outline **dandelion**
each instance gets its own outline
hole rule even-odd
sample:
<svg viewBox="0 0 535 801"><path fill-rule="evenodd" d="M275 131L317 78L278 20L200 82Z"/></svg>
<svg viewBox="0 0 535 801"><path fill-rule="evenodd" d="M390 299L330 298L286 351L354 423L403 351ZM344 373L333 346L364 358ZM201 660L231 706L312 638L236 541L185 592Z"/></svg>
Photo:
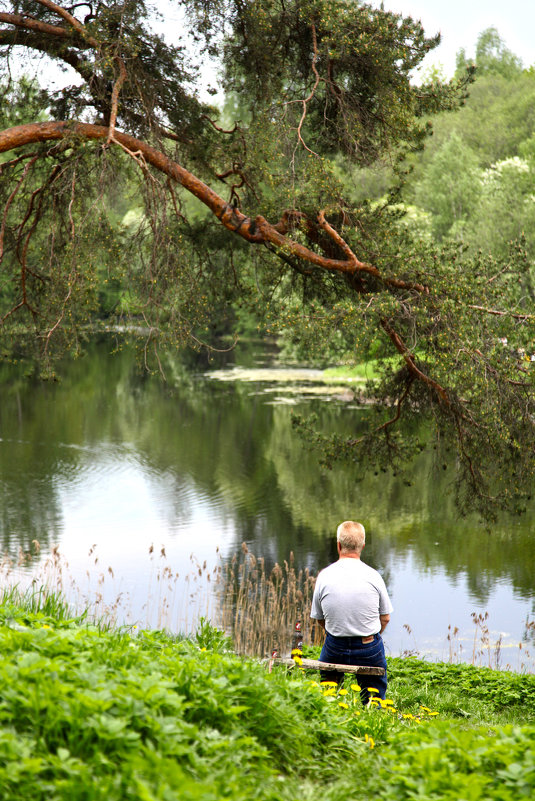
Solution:
<svg viewBox="0 0 535 801"><path fill-rule="evenodd" d="M379 691L377 688L371 687L367 687L369 688L366 688L369 693L379 693Z"/></svg>
<svg viewBox="0 0 535 801"><path fill-rule="evenodd" d="M355 692L360 692L361 688L358 684L351 684L351 689Z"/></svg>
<svg viewBox="0 0 535 801"><path fill-rule="evenodd" d="M339 702L339 707L343 709L349 709L349 705L347 703L343 702Z"/></svg>
<svg viewBox="0 0 535 801"><path fill-rule="evenodd" d="M431 712L431 710L425 706L421 705L420 708L426 712L429 713Z"/></svg>
<svg viewBox="0 0 535 801"><path fill-rule="evenodd" d="M367 734L365 734L365 743L369 744L370 748L374 748L375 743L372 737Z"/></svg>
<svg viewBox="0 0 535 801"><path fill-rule="evenodd" d="M343 696L348 694L348 690L346 689L342 689L339 691L339 695Z"/></svg>
<svg viewBox="0 0 535 801"><path fill-rule="evenodd" d="M337 682L329 681L322 681L321 684L321 686L330 687L338 687L338 683Z"/></svg>

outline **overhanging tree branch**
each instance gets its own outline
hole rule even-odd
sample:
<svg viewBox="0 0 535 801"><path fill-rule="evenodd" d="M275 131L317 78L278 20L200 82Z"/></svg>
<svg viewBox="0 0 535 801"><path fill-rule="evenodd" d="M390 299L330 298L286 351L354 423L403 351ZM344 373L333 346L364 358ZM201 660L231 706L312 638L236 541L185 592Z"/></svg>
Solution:
<svg viewBox="0 0 535 801"><path fill-rule="evenodd" d="M131 153L141 153L145 162L180 184L206 206L219 220L224 227L252 244L269 243L281 251L325 270L349 274L363 272L374 276L388 286L420 292L427 291L423 285L385 276L375 267L359 260L337 231L327 222L324 211L319 212L317 224L337 246L346 258L342 259L329 258L280 233L285 227L284 219L289 219L289 213L276 225L270 224L261 214L252 219L230 205L207 185L190 172L164 153L143 141L122 132L115 130L111 139ZM54 121L17 126L0 132L0 152L7 152L26 145L41 142L81 137L88 140L109 140L111 128L88 123Z"/></svg>

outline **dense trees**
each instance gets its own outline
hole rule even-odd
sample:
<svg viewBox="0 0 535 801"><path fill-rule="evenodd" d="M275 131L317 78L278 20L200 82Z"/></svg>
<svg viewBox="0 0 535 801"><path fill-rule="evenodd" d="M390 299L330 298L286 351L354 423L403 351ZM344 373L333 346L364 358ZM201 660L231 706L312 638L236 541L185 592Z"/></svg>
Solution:
<svg viewBox="0 0 535 801"><path fill-rule="evenodd" d="M491 28L480 34L476 48L477 81L471 89L469 100L459 113L441 115L434 121L434 135L423 155L414 160L414 172L405 189L405 197L430 214L431 229L438 240L448 238L462 242L473 251L480 249L491 253L498 258L505 258L511 242L524 236L530 260L534 259L533 219L535 184L535 149L533 144L535 132L535 73L533 69L523 70L518 58L508 51L496 30ZM462 50L459 54L459 68L466 63L466 55Z"/></svg>
<svg viewBox="0 0 535 801"><path fill-rule="evenodd" d="M129 288L120 303L146 322L151 343L209 338L212 310L241 306L262 309L268 326L277 331L285 328L301 347L323 352L330 346L358 361L374 356L383 360L383 378L372 390L377 419L350 439L324 445L328 458L344 454L357 465L395 466L423 447L421 430L458 451L457 497L463 509L474 503L487 514L502 506L520 508L533 478L534 415L533 372L520 354L531 349L534 319L517 288L529 284L530 262L522 245L513 245L496 260L478 253L468 258L456 241L441 249L428 237L419 238L403 220L398 194L406 157L421 148L429 131L428 116L463 103L471 69L450 82L412 83L411 73L438 40L426 38L419 23L352 0L183 0L184 27L169 44L152 30L149 9L140 1L59 6L51 0L4 0L0 6L0 51L7 66L26 52L40 53L72 70L77 79L59 91L41 90L32 118L2 130L0 315L7 353L33 345L46 361L57 343L70 346L87 322L102 282L120 279ZM200 99L195 82L200 77L188 54L186 32L206 55L220 55L220 88L236 101L226 106L224 125L215 107ZM353 186L363 168L382 163L392 167L393 188L380 202L370 202ZM123 226L109 210L127 195L135 212ZM493 54L497 44L491 41L483 52ZM13 92L6 69L6 91Z"/></svg>

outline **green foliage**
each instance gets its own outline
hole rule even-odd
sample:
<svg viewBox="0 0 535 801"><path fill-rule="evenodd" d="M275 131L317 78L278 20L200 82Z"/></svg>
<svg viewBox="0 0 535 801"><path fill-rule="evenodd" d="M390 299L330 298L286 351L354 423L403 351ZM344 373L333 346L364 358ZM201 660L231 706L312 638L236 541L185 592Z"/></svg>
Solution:
<svg viewBox="0 0 535 801"><path fill-rule="evenodd" d="M396 801L418 797L429 799L454 799L516 801L532 794L535 777L533 746L534 726L524 728L509 726L499 730L487 727L468 731L453 729L449 723L441 723L429 729L423 728L419 736L396 741L391 752L391 771L388 784L381 794L382 798Z"/></svg>
<svg viewBox="0 0 535 801"><path fill-rule="evenodd" d="M515 799L530 796L535 786L533 755L534 726L524 722L533 712L533 677L517 677L444 665L434 666L412 660L388 660L393 700L363 709L355 682L349 679L342 693L309 678L300 669L289 674L282 668L269 673L264 665L220 650L204 650L196 642L174 639L160 632L103 630L71 619L52 618L23 604L0 608L1 679L0 774L3 797L11 799L122 799L126 798L245 799L283 799L325 797L333 801L353 798L359 801L379 793L380 799L425 798ZM485 701L515 685L526 701L507 700L515 705L516 725L502 725ZM450 693L463 708L469 700L486 712L485 725L444 712ZM204 623L202 637L219 644L221 635ZM401 705L404 693L414 692L413 712ZM438 702L434 709L426 703L431 697Z"/></svg>
<svg viewBox="0 0 535 801"><path fill-rule="evenodd" d="M334 721L318 696L308 691L301 680L289 680L279 673L269 676L261 665L223 653L206 651L190 641L176 641L158 632L140 632L136 638L122 632L105 632L69 621L50 623L45 615L20 609L14 618L12 607L1 625L3 699L0 744L0 773L3 788L10 799L78 798L172 797L180 786L180 798L281 798L291 798L296 777L317 769L318 765L330 775L340 763L338 758L331 764L331 747L341 743L354 750L342 724ZM307 726L309 716L314 715L316 726Z"/></svg>
<svg viewBox="0 0 535 801"><path fill-rule="evenodd" d="M462 664L428 663L411 657L407 658L392 658L388 659L391 692L402 708L416 709L421 705L428 706L452 717L463 718L475 718L477 722L487 719L505 720L511 722L520 718L526 721L535 722L535 679L533 675L508 672Z"/></svg>
<svg viewBox="0 0 535 801"><path fill-rule="evenodd" d="M184 0L185 30L209 57L220 56L222 87L233 94L222 113L199 101L193 82L200 74L189 62L184 40L171 46L153 32L151 11L140 1L63 9L26 0L9 4L11 9L36 10L17 21L4 14L0 50L7 60L23 34L25 47L64 61L77 71L81 84L41 94L41 101L60 122L0 132L1 150L25 140L21 153L4 163L1 191L5 236L0 306L5 356L32 353L46 361L66 348L77 355L95 316L144 332L153 368L159 367L158 346L215 347L218 337L249 329L255 317L261 330L281 336L296 357L360 363L373 359L382 365L381 378L366 389L376 408L359 436L330 442L325 449L328 463L342 456L360 467L405 466L422 446L410 429L424 419L437 439L454 443L459 459L456 483L459 508L493 516L502 507L521 511L532 488L533 373L513 355L531 349L534 319L525 305L531 291L530 241L511 244L494 255L479 255L476 244L458 247L478 215L502 213L503 182L508 183L508 199L517 189L510 170L501 169L497 190L477 196L477 157L449 134L414 194L425 214L402 203L401 188L415 156L430 134L430 115L460 107L474 75L471 67L449 83L433 71L417 86L411 75L439 39L426 37L420 22L352 0L258 1ZM495 34L482 36L477 54L487 82L525 82ZM371 202L354 181L383 173L387 163L394 179L381 202ZM522 139L532 137L533 114L516 118ZM520 227L506 218L494 237L515 236ZM431 240L426 214L445 247L437 248ZM532 207L527 195L522 225L531 226ZM498 74L487 65L498 61L509 66ZM494 450L493 465L486 465L489 446ZM118 200L123 187L132 203ZM376 194L381 180L368 184ZM504 358L504 340L513 354Z"/></svg>
<svg viewBox="0 0 535 801"><path fill-rule="evenodd" d="M476 46L475 63L478 74L489 75L500 75L509 80L519 75L522 70L522 60L509 50L495 27L490 27L481 32L478 38ZM466 66L466 55L464 50L460 50L457 56L457 71L462 74Z"/></svg>
<svg viewBox="0 0 535 801"><path fill-rule="evenodd" d="M478 159L475 153L454 133L435 153L415 191L416 203L424 210L431 213L433 230L439 241L454 229L454 235L461 238L463 229L480 194L480 173Z"/></svg>
<svg viewBox="0 0 535 801"><path fill-rule="evenodd" d="M195 635L195 640L198 646L203 650L207 650L224 653L232 650L233 644L232 639L224 634L221 630L214 628L206 618L201 617Z"/></svg>
<svg viewBox="0 0 535 801"><path fill-rule="evenodd" d="M22 76L17 82L9 78L0 84L0 124L2 128L34 121L36 118L42 120L46 118L46 113L43 109L39 91L38 81ZM0 163L8 158L5 154L0 154Z"/></svg>

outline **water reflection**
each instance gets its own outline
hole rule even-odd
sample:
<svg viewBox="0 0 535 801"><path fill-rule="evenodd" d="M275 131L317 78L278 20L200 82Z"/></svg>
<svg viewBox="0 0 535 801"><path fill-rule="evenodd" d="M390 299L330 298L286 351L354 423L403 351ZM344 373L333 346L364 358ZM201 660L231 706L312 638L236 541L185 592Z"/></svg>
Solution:
<svg viewBox="0 0 535 801"><path fill-rule="evenodd" d="M121 595L132 616L148 619L147 605L158 608L164 579L177 607L195 593L217 561L217 551L228 557L245 542L270 563L284 561L293 550L297 566L317 570L336 557L332 532L343 517L362 519L369 533L364 559L384 574L396 606L388 640L392 654L413 647L443 656L448 626L461 628L465 653L474 634L470 613L489 610L493 633L506 632L511 645L520 640L526 615L533 615L534 583L533 513L521 519L503 520L489 532L475 520L458 520L447 487L451 471L435 468L432 452L424 453L405 476L367 474L358 483L347 467L323 472L292 430L290 409L315 410L325 431L351 431L359 412L343 401L291 398L293 406L272 402L282 391L265 395L266 384L222 382L204 377L207 365L185 368L178 358L166 360L167 384L139 372L134 354L127 350L110 357L106 344L91 349L86 357L67 366L60 384L32 383L4 370L0 411L0 536L3 550L16 557L18 550L31 551L33 539L41 542L41 566L56 545L68 563L68 575L87 592L102 592L110 599ZM249 351L246 362L255 362Z"/></svg>

